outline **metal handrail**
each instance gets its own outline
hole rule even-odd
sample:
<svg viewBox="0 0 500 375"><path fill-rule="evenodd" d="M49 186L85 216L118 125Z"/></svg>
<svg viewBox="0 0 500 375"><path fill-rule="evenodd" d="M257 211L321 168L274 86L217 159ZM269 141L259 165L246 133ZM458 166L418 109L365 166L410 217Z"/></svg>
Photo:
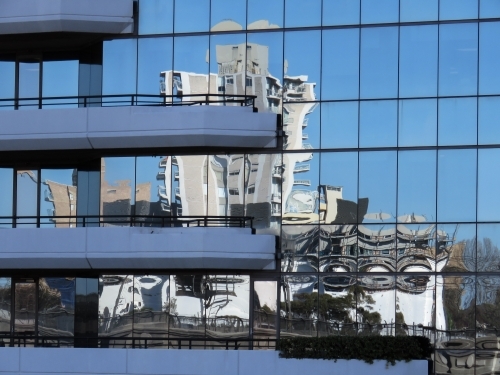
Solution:
<svg viewBox="0 0 500 375"><path fill-rule="evenodd" d="M0 99L0 107L7 107L17 109L24 107L36 107L40 109L44 106L63 106L74 105L79 107L104 106L161 106L168 107L173 106L210 105L217 104L221 105L232 104L239 104L240 106L251 107L256 111L255 100L257 95L234 95L228 96L224 94L190 94L184 95L123 94L119 95L96 95L74 96L40 97L16 98L6 98Z"/></svg>
<svg viewBox="0 0 500 375"><path fill-rule="evenodd" d="M11 224L21 228L24 225L36 225L36 227L42 227L46 225L63 224L76 224L77 227L98 226L113 225L137 227L147 226L166 227L230 227L253 228L253 217L247 216L170 216L140 215L82 215L64 216L0 216L0 224L7 225Z"/></svg>

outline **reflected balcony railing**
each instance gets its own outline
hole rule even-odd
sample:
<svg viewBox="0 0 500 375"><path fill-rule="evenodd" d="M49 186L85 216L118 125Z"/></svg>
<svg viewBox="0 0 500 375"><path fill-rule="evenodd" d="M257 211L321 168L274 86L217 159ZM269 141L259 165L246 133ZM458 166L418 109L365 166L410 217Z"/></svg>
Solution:
<svg viewBox="0 0 500 375"><path fill-rule="evenodd" d="M54 198L52 193L48 190L44 190L44 197L45 201L52 202L54 201Z"/></svg>
<svg viewBox="0 0 500 375"><path fill-rule="evenodd" d="M221 106L232 105L236 105L250 107L256 112L255 99L258 97L254 95L233 95L230 97L218 94L190 94L185 96L186 100L183 100L183 95L168 95L124 94L122 95L100 95L78 96L41 97L19 98L10 98L0 99L0 110L5 109L17 110L22 109L75 108L119 106L169 106L212 105L217 105Z"/></svg>
<svg viewBox="0 0 500 375"><path fill-rule="evenodd" d="M167 190L166 188L162 186L158 186L158 194L160 198L164 200L168 200L169 199L167 194Z"/></svg>
<svg viewBox="0 0 500 375"><path fill-rule="evenodd" d="M292 184L297 185L309 186L311 185L311 181L309 180L294 180L294 183Z"/></svg>
<svg viewBox="0 0 500 375"><path fill-rule="evenodd" d="M53 212L53 215L41 216L0 216L0 222L3 228L33 228L74 227L110 227L114 226L147 227L228 227L253 228L253 217L247 216L173 216L167 215L163 216L151 215L86 215L60 216ZM166 202L164 207L170 209L170 205ZM181 210L178 206L177 213Z"/></svg>
<svg viewBox="0 0 500 375"><path fill-rule="evenodd" d="M304 164L300 165L296 165L294 168L294 173L297 173L306 172L310 170L310 164Z"/></svg>
<svg viewBox="0 0 500 375"><path fill-rule="evenodd" d="M305 118L302 123L302 128L304 128L308 126L308 122L310 120L307 118Z"/></svg>
<svg viewBox="0 0 500 375"><path fill-rule="evenodd" d="M175 193L176 197L180 198L181 194L180 193L180 188L178 187L176 187L174 191L175 191Z"/></svg>
<svg viewBox="0 0 500 375"><path fill-rule="evenodd" d="M179 172L175 172L174 174L174 178L175 180L179 180Z"/></svg>

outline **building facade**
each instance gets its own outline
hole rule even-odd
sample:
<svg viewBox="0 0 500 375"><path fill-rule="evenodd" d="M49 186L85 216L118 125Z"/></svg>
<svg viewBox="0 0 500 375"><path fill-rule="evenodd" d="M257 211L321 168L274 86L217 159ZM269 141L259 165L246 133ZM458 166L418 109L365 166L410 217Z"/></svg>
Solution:
<svg viewBox="0 0 500 375"><path fill-rule="evenodd" d="M62 6L54 11L32 6L37 0L25 0L24 14L6 0L0 0L0 323L4 345L23 343L75 347L134 347L148 342L159 349L196 345L211 348L229 340L241 340L241 348L272 347L278 337L342 335L424 335L435 345L433 373L489 374L498 371L500 313L500 199L497 192L500 181L500 73L496 66L500 53L500 0L169 0L109 1L109 7L69 11ZM46 14L60 12L56 20Z"/></svg>

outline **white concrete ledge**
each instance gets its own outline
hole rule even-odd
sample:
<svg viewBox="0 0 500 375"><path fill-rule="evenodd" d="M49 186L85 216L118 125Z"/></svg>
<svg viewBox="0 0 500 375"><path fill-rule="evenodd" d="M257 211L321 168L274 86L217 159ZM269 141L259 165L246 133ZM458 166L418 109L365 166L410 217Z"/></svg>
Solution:
<svg viewBox="0 0 500 375"><path fill-rule="evenodd" d="M102 227L85 228L17 228L0 230L0 262L2 269L154 269L245 269L252 270L275 269L275 238L271 235L252 235L250 228L199 227L181 228Z"/></svg>
<svg viewBox="0 0 500 375"><path fill-rule="evenodd" d="M19 34L28 33L61 32L106 33L133 33L133 0L10 0L0 0L0 34Z"/></svg>
<svg viewBox="0 0 500 375"><path fill-rule="evenodd" d="M0 151L36 150L128 148L167 147L276 147L277 135L277 115L270 113L254 113L251 107L198 105L194 106L155 107L145 106L111 107L70 108L21 111L0 111Z"/></svg>
<svg viewBox="0 0 500 375"><path fill-rule="evenodd" d="M421 360L407 362L397 362L395 366L387 366L385 361L375 361L372 365L356 360L340 360L336 361L304 359L279 359L278 352L269 350L246 351L242 350L220 350L126 349L70 349L38 348L1 348L0 353L0 374L32 375L37 374L76 374L97 375L106 374L123 375L127 374L142 375L207 375L211 374L230 375L277 374L298 375L310 374L319 375L330 375L334 374L351 375L367 374L374 375L427 375L427 361Z"/></svg>

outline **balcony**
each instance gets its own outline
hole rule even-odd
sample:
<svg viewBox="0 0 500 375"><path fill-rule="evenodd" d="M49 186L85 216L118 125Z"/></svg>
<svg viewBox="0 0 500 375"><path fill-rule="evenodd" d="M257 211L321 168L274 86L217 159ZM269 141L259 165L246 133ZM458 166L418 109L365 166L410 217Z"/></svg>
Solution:
<svg viewBox="0 0 500 375"><path fill-rule="evenodd" d="M190 101L175 102L173 97L158 95L121 95L117 96L91 96L11 99L0 99L0 151L55 150L84 149L112 149L189 147L275 148L277 144L278 115L271 113L258 113L254 105L255 96L235 96L231 101L227 97L216 95L189 95ZM17 109L28 107L35 110L23 111Z"/></svg>
<svg viewBox="0 0 500 375"><path fill-rule="evenodd" d="M0 0L0 35L35 33L65 32L70 33L109 33L113 34L132 33L134 25L133 18L133 0L87 0L83 1L77 0Z"/></svg>
<svg viewBox="0 0 500 375"><path fill-rule="evenodd" d="M275 269L275 239L273 235L253 234L253 222L251 217L213 217L129 216L51 216L10 218L12 225L17 224L16 228L2 229L2 246L0 250L2 269L164 269ZM170 205L161 205L166 213L170 209ZM5 228L8 221L4 216L2 222Z"/></svg>

